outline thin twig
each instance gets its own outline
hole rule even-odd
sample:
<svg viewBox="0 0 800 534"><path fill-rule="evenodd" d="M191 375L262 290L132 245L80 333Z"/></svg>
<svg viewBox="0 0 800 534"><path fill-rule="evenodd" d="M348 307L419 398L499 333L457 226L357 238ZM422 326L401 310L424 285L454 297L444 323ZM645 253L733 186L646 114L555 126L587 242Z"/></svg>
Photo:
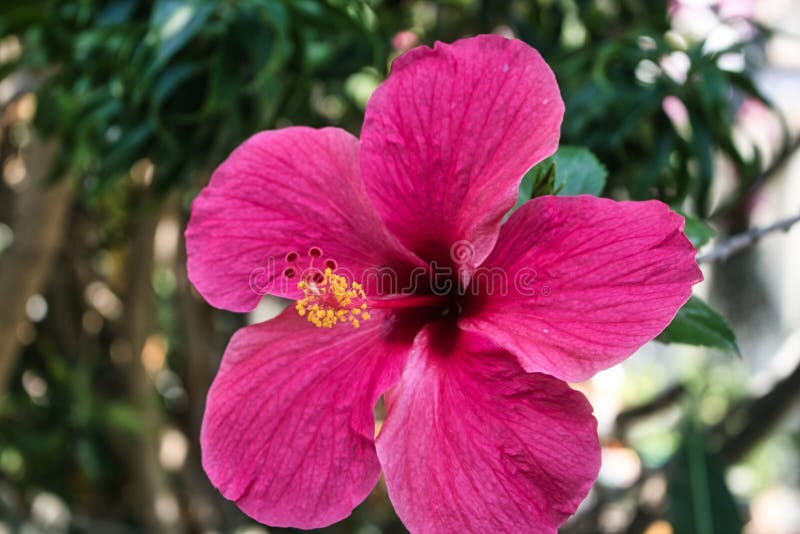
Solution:
<svg viewBox="0 0 800 534"><path fill-rule="evenodd" d="M735 195L735 199L719 207L709 218L714 220L724 218L724 216L744 210L750 198L755 195L757 191L778 174L794 155L800 151L800 136L790 140L787 133L787 138L785 139L779 152L762 172L751 181L747 181L740 186L739 192Z"/></svg>
<svg viewBox="0 0 800 534"><path fill-rule="evenodd" d="M800 214L778 221L766 227L756 227L740 234L735 235L727 239L709 251L698 255L697 260L698 263L711 263L725 260L735 253L740 251L752 245L766 235L778 231L787 231L794 225L800 221Z"/></svg>
<svg viewBox="0 0 800 534"><path fill-rule="evenodd" d="M762 184L778 172L800 149L800 136L790 140L787 139L782 149L779 153L764 171L763 171L754 185L756 187Z"/></svg>
<svg viewBox="0 0 800 534"><path fill-rule="evenodd" d="M615 422L616 430L616 434L620 435L633 423L640 419L654 414L675 404L682 398L686 391L685 385L679 383L671 386L646 403L621 411L617 416Z"/></svg>
<svg viewBox="0 0 800 534"><path fill-rule="evenodd" d="M775 384L769 392L751 401L742 408L742 412L748 415L747 421L742 428L735 433L727 436L721 447L721 456L729 464L739 461L772 430L800 397L800 363L799 363L790 374Z"/></svg>

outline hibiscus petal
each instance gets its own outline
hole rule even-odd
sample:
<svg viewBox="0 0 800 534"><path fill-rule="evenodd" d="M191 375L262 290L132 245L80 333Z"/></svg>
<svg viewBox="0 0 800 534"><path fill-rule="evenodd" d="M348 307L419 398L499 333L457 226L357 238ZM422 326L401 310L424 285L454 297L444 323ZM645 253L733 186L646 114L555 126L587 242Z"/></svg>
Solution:
<svg viewBox="0 0 800 534"><path fill-rule="evenodd" d="M553 533L575 511L596 478L600 464L600 449L592 409L584 396L561 381L543 374L526 374L511 355L471 333L460 333L434 326L422 331L400 383L386 393L387 419L377 439L377 448L390 497L399 517L412 533Z"/></svg>
<svg viewBox="0 0 800 534"><path fill-rule="evenodd" d="M515 203L519 181L529 168L556 150L564 107L553 73L535 50L518 40L509 40L496 35L484 35L448 44L437 42L434 48L418 47L397 58L388 79L378 87L368 104L361 136L361 167L367 192L387 226L407 247L425 259L449 263L448 251L458 240L470 241L469 259L457 258L460 263L476 265L486 257L495 241L502 217Z"/></svg>
<svg viewBox="0 0 800 534"><path fill-rule="evenodd" d="M588 196L573 197L539 197L525 204L510 217L502 230L495 249L473 279L473 289L487 296L473 298L459 324L463 328L484 333L501 346L515 354L529 372L544 372L568 381L580 381L623 360L664 329L691 295L691 286L703 279L695 259L695 250L683 233L683 218L658 201L620 202ZM508 287L501 287L482 273L503 272Z"/></svg>
<svg viewBox="0 0 800 534"><path fill-rule="evenodd" d="M396 329L377 312L358 329L343 325L332 329L316 329L290 308L274 320L241 329L233 337L226 351L218 374L209 392L201 433L202 461L209 478L225 497L236 502L243 511L255 519L268 525L318 528L343 519L366 497L378 480L380 469L375 452L373 407L379 395L399 378L410 344L394 337Z"/></svg>
<svg viewBox="0 0 800 534"><path fill-rule="evenodd" d="M209 184L195 200L186 233L189 278L206 300L215 307L236 311L252 310L265 293L297 299L296 280L288 280L281 275L288 264L285 259L288 252L297 251L302 262L311 247L320 247L326 258L333 258L357 280L367 268L410 261L411 256L387 232L364 193L358 166L358 140L343 130L332 128L317 130L301 126L259 133L242 144L214 173Z"/></svg>

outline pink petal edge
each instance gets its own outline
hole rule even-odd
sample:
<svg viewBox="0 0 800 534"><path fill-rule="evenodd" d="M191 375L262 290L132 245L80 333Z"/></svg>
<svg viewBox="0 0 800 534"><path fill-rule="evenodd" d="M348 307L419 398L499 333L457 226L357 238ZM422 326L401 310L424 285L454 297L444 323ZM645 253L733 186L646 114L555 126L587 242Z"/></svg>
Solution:
<svg viewBox="0 0 800 534"><path fill-rule="evenodd" d="M543 372L564 380L581 381L625 359L664 329L691 295L691 286L703 279L695 259L696 251L683 233L683 219L659 201L619 202L590 196L568 197L547 196L533 199L518 209L504 225L496 247L481 269L503 269L509 282L507 288L487 287L488 279L474 278L476 289L492 295L472 299L458 325L467 330L481 332L517 356L528 372Z"/></svg>
<svg viewBox="0 0 800 534"><path fill-rule="evenodd" d="M588 492L600 468L600 448L591 407L582 394L569 388L567 384L544 374L526 374L512 356L473 334L444 331L432 324L418 336L413 354L400 382L386 393L387 419L377 439L377 449L392 503L400 518L412 533L438 534L463 533L553 533L575 511Z"/></svg>
<svg viewBox="0 0 800 534"><path fill-rule="evenodd" d="M307 528L317 528L342 520L365 498L378 481L380 470L375 451L373 407L381 393L399 378L410 345L392 337L391 323L377 312L357 330L346 326L334 329L315 329L291 307L276 319L239 330L230 341L217 376L209 391L201 434L202 461L209 478L225 497L236 502L243 511L257 521L273 526Z"/></svg>
<svg viewBox="0 0 800 534"><path fill-rule="evenodd" d="M433 48L418 47L396 58L389 78L379 86L368 103L361 135L361 169L367 193L387 226L408 248L426 260L450 264L449 249L461 240L469 241L468 257L463 255L458 260L467 267L479 264L489 253L497 237L502 218L515 202L519 183L525 171L556 150L564 107L554 75L537 51L519 40L511 40L495 35L482 35L448 44L437 42Z"/></svg>
<svg viewBox="0 0 800 534"><path fill-rule="evenodd" d="M296 280L287 280L281 275L288 264L284 259L290 251L298 251L301 261L307 262L306 252L313 246L321 248L326 257L332 258L356 280L362 277L364 270L384 265L410 264L418 261L387 232L364 193L358 165L359 140L343 130L334 128L314 129L302 126L258 133L246 141L215 171L209 184L194 201L186 233L189 278L206 300L215 307L241 312L252 310L266 293L294 299L298 297Z"/></svg>

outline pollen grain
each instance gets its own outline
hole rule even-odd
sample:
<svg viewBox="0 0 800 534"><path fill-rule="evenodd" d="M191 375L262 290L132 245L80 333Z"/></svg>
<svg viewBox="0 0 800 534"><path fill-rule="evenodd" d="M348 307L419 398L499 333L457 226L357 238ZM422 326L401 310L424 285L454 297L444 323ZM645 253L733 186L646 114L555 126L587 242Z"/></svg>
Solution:
<svg viewBox="0 0 800 534"><path fill-rule="evenodd" d="M367 311L366 296L361 285L355 282L349 283L345 277L335 274L331 268L327 267L322 273L317 272L317 277L307 277L298 282L298 287L303 293L303 298L297 301L295 307L299 315L305 317L309 322L318 327L330 328L339 323L349 323L355 328L359 328L362 322L369 319L370 315Z"/></svg>

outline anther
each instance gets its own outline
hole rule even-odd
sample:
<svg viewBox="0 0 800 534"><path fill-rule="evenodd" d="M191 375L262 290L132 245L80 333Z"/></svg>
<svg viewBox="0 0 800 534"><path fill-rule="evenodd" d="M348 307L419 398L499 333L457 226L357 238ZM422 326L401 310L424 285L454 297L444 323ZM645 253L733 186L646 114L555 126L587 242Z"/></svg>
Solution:
<svg viewBox="0 0 800 534"><path fill-rule="evenodd" d="M331 328L339 322L351 324L355 328L359 328L362 322L367 320L371 317L367 311L366 296L362 288L358 283L350 282L344 277L334 273L332 267L326 267L324 272L317 270L302 276L297 288L303 292L303 298L297 301L295 307L299 315L305 317L309 322L318 327Z"/></svg>

